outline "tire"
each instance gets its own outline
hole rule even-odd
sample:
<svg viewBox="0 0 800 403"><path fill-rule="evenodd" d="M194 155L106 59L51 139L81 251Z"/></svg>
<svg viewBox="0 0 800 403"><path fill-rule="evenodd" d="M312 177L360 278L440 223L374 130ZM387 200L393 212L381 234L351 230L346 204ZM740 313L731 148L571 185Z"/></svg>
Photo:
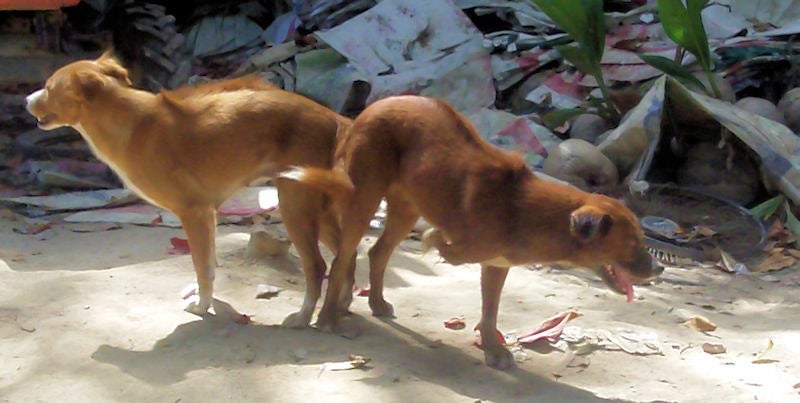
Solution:
<svg viewBox="0 0 800 403"><path fill-rule="evenodd" d="M155 92L163 88L173 89L187 82L192 72L192 55L183 47L185 38L176 28L174 16L167 14L164 6L143 1L133 0L126 0L120 11L120 24L114 31L114 40L115 48L128 67L134 85L140 88Z"/></svg>

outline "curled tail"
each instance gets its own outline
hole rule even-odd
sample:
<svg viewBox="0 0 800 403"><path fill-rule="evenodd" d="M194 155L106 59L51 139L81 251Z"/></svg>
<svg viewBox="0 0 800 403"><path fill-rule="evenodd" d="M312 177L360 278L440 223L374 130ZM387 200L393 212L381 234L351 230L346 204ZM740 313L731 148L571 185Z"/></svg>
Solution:
<svg viewBox="0 0 800 403"><path fill-rule="evenodd" d="M346 173L337 169L332 170L314 167L302 167L296 166L291 169L283 172L278 175L281 178L292 180L305 184L328 195L333 199L334 203L341 206L348 200L354 189L353 185Z"/></svg>

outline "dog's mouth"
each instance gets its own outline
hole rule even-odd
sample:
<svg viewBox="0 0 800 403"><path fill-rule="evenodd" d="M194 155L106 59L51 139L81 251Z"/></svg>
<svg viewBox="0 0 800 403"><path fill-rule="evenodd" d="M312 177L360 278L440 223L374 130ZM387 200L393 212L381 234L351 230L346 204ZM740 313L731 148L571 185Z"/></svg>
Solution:
<svg viewBox="0 0 800 403"><path fill-rule="evenodd" d="M56 114L50 113L48 114L43 115L45 116L37 116L37 123L40 128L46 128L52 125L54 121L56 121L58 117Z"/></svg>
<svg viewBox="0 0 800 403"><path fill-rule="evenodd" d="M605 283L613 290L621 294L626 295L628 303L629 302L633 301L634 297L633 286L636 281L624 270L618 268L610 264L606 264L599 271L600 276Z"/></svg>

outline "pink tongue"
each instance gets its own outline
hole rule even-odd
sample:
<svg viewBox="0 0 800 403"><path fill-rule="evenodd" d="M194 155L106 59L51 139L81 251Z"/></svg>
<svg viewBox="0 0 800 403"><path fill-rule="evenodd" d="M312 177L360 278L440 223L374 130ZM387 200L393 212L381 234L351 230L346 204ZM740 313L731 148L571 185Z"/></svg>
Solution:
<svg viewBox="0 0 800 403"><path fill-rule="evenodd" d="M627 302L631 302L634 300L633 281L625 274L620 271L616 271L616 282L620 289L624 290L627 297Z"/></svg>

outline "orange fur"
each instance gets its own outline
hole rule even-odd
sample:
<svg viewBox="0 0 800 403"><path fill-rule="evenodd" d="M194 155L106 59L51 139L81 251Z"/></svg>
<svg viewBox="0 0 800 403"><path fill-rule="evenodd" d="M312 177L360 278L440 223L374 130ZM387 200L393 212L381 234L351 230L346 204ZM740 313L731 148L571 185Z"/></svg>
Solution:
<svg viewBox="0 0 800 403"><path fill-rule="evenodd" d="M337 296L350 273L357 246L382 198L388 203L385 230L369 252L371 290L368 301L375 315L391 316L394 308L383 298L383 275L391 252L413 227L419 216L423 217L435 228L425 234L425 241L438 249L441 256L451 264L481 263L483 308L480 328L487 364L503 369L513 364L512 356L494 337L499 299L508 269L511 265L560 262L596 269L611 286L630 295L632 282L647 281L660 273L643 245L643 235L635 215L617 200L540 179L528 168L520 156L502 151L484 141L469 122L445 102L414 96L399 96L377 101L356 118L345 142L339 143L335 170L295 168L290 177L335 196L340 214L342 237L331 271L328 293L317 323L319 328L335 330L337 323Z"/></svg>
<svg viewBox="0 0 800 403"><path fill-rule="evenodd" d="M254 77L221 81L154 94L131 88L125 69L105 53L100 59L79 61L61 68L48 79L45 88L28 96L28 111L37 117L42 128L47 129L70 125L80 132L100 159L110 165L125 184L151 203L170 210L180 218L189 241L199 289L198 298L186 308L193 313L204 314L211 303L216 262L215 252L216 208L238 189L261 177L270 177L295 165L330 168L336 143L344 135L351 121L302 96L281 90ZM280 199L282 218L297 249L305 271L307 283L306 297L302 310L287 318L286 325L307 326L317 300L326 268L318 247L319 239L335 250L339 234L338 225L326 199L321 193L291 181L280 179L276 181Z"/></svg>

